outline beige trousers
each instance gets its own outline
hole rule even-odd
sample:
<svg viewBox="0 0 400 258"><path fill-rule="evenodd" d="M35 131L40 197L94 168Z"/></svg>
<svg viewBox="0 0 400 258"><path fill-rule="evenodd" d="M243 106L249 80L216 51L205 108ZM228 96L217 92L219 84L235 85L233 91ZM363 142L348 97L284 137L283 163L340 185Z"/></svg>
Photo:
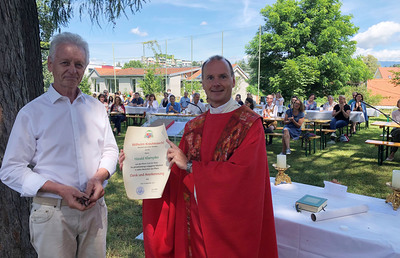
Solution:
<svg viewBox="0 0 400 258"><path fill-rule="evenodd" d="M85 211L81 211L64 206L59 202L55 205L40 204L33 202L29 221L31 242L38 254L38 258L56 257L60 258L89 257L106 257L107 214L107 208L103 198L97 201L95 206L90 209Z"/></svg>

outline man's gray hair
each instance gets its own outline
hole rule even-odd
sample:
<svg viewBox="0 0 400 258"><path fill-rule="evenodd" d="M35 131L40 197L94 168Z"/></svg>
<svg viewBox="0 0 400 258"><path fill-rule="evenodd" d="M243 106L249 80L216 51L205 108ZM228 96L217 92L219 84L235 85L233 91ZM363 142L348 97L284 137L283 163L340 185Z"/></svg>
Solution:
<svg viewBox="0 0 400 258"><path fill-rule="evenodd" d="M228 60L222 56L218 55L213 55L215 56L212 56L205 61L202 65L202 79L204 76L204 72L203 72L206 65L208 63L214 60L222 60L226 62L228 64L230 72L232 77L234 78L234 73L232 65L229 61L230 60Z"/></svg>
<svg viewBox="0 0 400 258"><path fill-rule="evenodd" d="M83 41L82 37L77 34L72 33L68 32L64 32L54 36L50 44L49 57L53 62L54 59L56 50L59 45L62 44L68 43L73 44L83 49L85 53L85 65L89 65L89 48L88 44L84 39Z"/></svg>
<svg viewBox="0 0 400 258"><path fill-rule="evenodd" d="M193 97L198 96L200 97L200 93L197 93L197 92L193 94Z"/></svg>

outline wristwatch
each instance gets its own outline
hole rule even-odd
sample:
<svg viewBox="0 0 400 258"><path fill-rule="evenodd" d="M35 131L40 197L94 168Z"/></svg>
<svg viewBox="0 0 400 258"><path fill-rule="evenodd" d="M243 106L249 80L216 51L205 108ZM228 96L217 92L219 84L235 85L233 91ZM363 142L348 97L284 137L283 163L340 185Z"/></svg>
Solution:
<svg viewBox="0 0 400 258"><path fill-rule="evenodd" d="M190 159L187 163L187 167L186 170L188 173L192 173L192 162Z"/></svg>

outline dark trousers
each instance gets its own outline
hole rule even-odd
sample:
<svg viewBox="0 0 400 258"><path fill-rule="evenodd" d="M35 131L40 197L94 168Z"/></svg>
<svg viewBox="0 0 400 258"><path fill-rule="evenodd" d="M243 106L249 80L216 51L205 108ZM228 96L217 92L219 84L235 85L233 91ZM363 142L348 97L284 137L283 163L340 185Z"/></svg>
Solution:
<svg viewBox="0 0 400 258"><path fill-rule="evenodd" d="M124 120L125 122L125 115L120 114L118 115L111 116L111 120L114 124L118 134L121 132L121 124Z"/></svg>
<svg viewBox="0 0 400 258"><path fill-rule="evenodd" d="M400 128L394 128L391 132L392 137L392 141L395 142L400 142ZM391 152L395 153L398 149L398 147L391 147Z"/></svg>

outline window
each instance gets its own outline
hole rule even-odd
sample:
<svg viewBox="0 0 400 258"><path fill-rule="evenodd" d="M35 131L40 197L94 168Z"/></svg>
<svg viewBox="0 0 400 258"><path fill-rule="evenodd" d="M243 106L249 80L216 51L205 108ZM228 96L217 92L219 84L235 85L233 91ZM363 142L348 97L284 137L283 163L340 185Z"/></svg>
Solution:
<svg viewBox="0 0 400 258"><path fill-rule="evenodd" d="M119 79L106 79L106 87L110 93L116 93L114 92L119 91ZM116 81L116 85L115 83Z"/></svg>
<svg viewBox="0 0 400 258"><path fill-rule="evenodd" d="M136 79L131 79L130 86L131 90L134 92L136 92Z"/></svg>

